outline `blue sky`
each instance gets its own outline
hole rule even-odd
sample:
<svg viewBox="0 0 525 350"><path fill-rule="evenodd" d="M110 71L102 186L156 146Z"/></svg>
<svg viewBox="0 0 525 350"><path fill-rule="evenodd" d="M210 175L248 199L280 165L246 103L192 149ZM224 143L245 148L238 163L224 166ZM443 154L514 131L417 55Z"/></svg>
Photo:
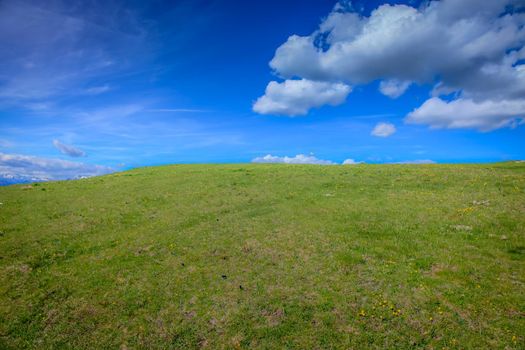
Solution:
<svg viewBox="0 0 525 350"><path fill-rule="evenodd" d="M0 5L0 174L5 179L40 180L81 177L140 166L171 163L276 162L369 162L490 162L525 158L525 70L521 67L525 60L523 0L496 0L482 3L472 0L410 1L233 1L49 1L4 0Z"/></svg>

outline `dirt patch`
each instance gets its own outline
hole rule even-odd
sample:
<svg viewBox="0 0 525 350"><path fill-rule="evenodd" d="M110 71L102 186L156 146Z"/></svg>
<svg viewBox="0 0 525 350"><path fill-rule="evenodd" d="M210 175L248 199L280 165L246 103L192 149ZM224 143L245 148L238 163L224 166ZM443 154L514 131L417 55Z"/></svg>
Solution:
<svg viewBox="0 0 525 350"><path fill-rule="evenodd" d="M45 330L46 329L53 327L54 324L56 324L59 318L59 311L56 309L50 309L46 314L44 321L45 326Z"/></svg>
<svg viewBox="0 0 525 350"><path fill-rule="evenodd" d="M443 272L450 271L457 271L457 267L455 266L454 266L443 264L437 263L439 264L433 264L428 272L428 274L432 276L436 276L441 273Z"/></svg>
<svg viewBox="0 0 525 350"><path fill-rule="evenodd" d="M153 250L153 245L149 245L151 246L141 247L135 251L135 255L137 256L142 255L146 255L151 256L155 255L155 252Z"/></svg>
<svg viewBox="0 0 525 350"><path fill-rule="evenodd" d="M263 310L262 315L266 318L267 322L270 326L275 326L281 323L282 319L283 319L285 314L283 309L282 308L278 308L278 309L272 311L268 310Z"/></svg>
<svg viewBox="0 0 525 350"><path fill-rule="evenodd" d="M18 272L24 274L30 273L32 269L29 265L25 264L20 264L22 265L15 265L9 266L5 269L8 271L13 271Z"/></svg>
<svg viewBox="0 0 525 350"><path fill-rule="evenodd" d="M199 341L199 347L202 348L207 348L209 344L208 340L207 339L203 339Z"/></svg>
<svg viewBox="0 0 525 350"><path fill-rule="evenodd" d="M260 245L258 241L254 239L250 239L246 241L241 248L241 251L245 254L249 254L257 251L260 250Z"/></svg>

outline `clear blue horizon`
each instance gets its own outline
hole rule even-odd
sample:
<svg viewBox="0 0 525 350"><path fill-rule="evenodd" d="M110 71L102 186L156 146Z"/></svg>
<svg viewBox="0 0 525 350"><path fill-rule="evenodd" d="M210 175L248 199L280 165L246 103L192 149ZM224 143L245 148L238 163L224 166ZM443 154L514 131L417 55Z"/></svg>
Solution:
<svg viewBox="0 0 525 350"><path fill-rule="evenodd" d="M525 23L522 0L495 0L481 4L475 0L405 1L210 1L139 1L47 2L6 0L0 3L0 40L3 48L0 58L0 178L16 181L67 179L144 166L179 163L228 163L269 162L329 164L380 163L477 163L525 159Z"/></svg>

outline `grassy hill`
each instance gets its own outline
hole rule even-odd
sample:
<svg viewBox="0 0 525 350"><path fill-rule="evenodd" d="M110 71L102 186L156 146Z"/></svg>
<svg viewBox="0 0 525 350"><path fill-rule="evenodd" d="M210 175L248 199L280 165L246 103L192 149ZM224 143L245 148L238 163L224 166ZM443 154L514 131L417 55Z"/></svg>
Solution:
<svg viewBox="0 0 525 350"><path fill-rule="evenodd" d="M404 348L467 349L477 348L508 349L525 348L525 162L482 165L368 165L346 166L286 165L181 165L145 168L77 181L0 187L0 349L20 348L131 349L171 348L322 349Z"/></svg>

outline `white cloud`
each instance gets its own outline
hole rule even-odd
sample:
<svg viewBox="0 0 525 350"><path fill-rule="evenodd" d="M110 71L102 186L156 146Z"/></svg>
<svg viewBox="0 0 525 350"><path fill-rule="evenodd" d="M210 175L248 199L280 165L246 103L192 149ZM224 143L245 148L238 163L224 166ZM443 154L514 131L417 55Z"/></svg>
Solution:
<svg viewBox="0 0 525 350"><path fill-rule="evenodd" d="M74 116L81 120L85 121L89 121L91 123L99 123L108 120L114 120L114 119L127 117L138 113L144 110L144 106L140 104L137 103L133 104L116 105L90 111L84 111L74 114Z"/></svg>
<svg viewBox="0 0 525 350"><path fill-rule="evenodd" d="M421 106L407 115L406 122L416 124L426 124L436 128L472 128L484 131L488 131L507 126L511 126L521 123L525 120L525 99L515 100L507 100L497 101L485 100L477 102L473 100L461 98L448 102L436 97L428 100Z"/></svg>
<svg viewBox="0 0 525 350"><path fill-rule="evenodd" d="M480 105L488 101L510 103L516 106L522 106L525 99L525 66L522 62L525 58L525 14L517 9L523 5L523 0L495 0L489 1L467 0L426 1L418 8L405 5L381 5L368 16L351 11L351 6L336 5L334 9L313 33L307 36L292 35L276 51L270 65L277 75L285 79L304 79L330 83L339 82L353 86L381 80L380 92L393 98L400 97L412 83L432 85L434 97L451 94L457 98L471 100ZM499 117L489 116L489 119L500 119L499 123L484 120L487 116L472 109L476 113L469 114L465 111L464 119L479 120L471 123L456 122L457 127L476 128L480 125L491 124L490 128L508 126L514 118L514 114L498 113ZM439 115L438 119L446 119L447 115ZM521 108L517 114L523 114L525 109Z"/></svg>
<svg viewBox="0 0 525 350"><path fill-rule="evenodd" d="M372 129L371 135L379 137L386 137L390 136L396 132L396 129L394 125L390 123L386 123L382 122L377 124L376 125L373 130Z"/></svg>
<svg viewBox="0 0 525 350"><path fill-rule="evenodd" d="M88 88L84 90L84 93L88 95L96 95L101 94L107 92L111 89L109 85L103 85L101 86L96 86Z"/></svg>
<svg viewBox="0 0 525 350"><path fill-rule="evenodd" d="M379 88L380 92L384 95L394 99L399 97L404 94L404 93L412 83L408 81L386 80L387 81L381 81Z"/></svg>
<svg viewBox="0 0 525 350"><path fill-rule="evenodd" d="M286 80L280 83L274 81L270 82L266 88L265 95L259 98L253 106L253 110L258 113L265 114L273 114L294 116L307 114L309 109L327 104L335 106L343 103L348 95L351 91L351 87L341 83L319 82L303 79L299 80Z"/></svg>
<svg viewBox="0 0 525 350"><path fill-rule="evenodd" d="M344 80L352 84L369 82L378 79L395 79L399 81L414 81L426 83L439 76L452 85L456 85L455 80L481 71L487 64L500 62L507 54L507 49L523 46L524 30L520 28L525 20L521 14L509 14L499 17L505 10L505 6L513 1L492 0L490 5L481 5L475 0L445 0L430 2L419 9L404 5L381 5L368 17L352 12L333 11L314 33L305 37L293 35L278 50L269 65L284 78L297 76L315 80ZM455 12L458 7L469 8L469 11ZM320 48L319 41L326 45L325 49ZM321 40L321 34L327 35L325 40Z"/></svg>
<svg viewBox="0 0 525 350"><path fill-rule="evenodd" d="M82 157L86 156L86 153L80 149L75 147L71 145L67 145L62 143L58 140L54 139L56 140L53 140L53 145L63 154L67 155L71 157Z"/></svg>
<svg viewBox="0 0 525 350"><path fill-rule="evenodd" d="M274 156L270 154L262 157L257 157L252 160L253 163L274 163L297 164L309 164L332 165L338 164L329 160L324 160L316 158L313 154L308 155L300 154L293 157L283 156L285 157ZM364 162L359 162L349 158L350 159L345 159L342 163L342 165L354 165L363 163Z"/></svg>
<svg viewBox="0 0 525 350"><path fill-rule="evenodd" d="M344 160L342 164L345 165L353 165L360 164L363 162L358 162L353 159L347 159L345 160Z"/></svg>
<svg viewBox="0 0 525 350"><path fill-rule="evenodd" d="M106 174L114 170L105 166L88 164L57 159L44 158L33 156L0 153L0 179L7 179L20 182L29 181L41 181L58 180L75 179Z"/></svg>
<svg viewBox="0 0 525 350"><path fill-rule="evenodd" d="M332 165L337 164L331 161L319 159L313 155L309 155L299 154L294 157L290 157L286 156L282 157L274 156L270 154L262 157L257 157L252 160L253 163L275 163L298 164L313 164L328 165Z"/></svg>

